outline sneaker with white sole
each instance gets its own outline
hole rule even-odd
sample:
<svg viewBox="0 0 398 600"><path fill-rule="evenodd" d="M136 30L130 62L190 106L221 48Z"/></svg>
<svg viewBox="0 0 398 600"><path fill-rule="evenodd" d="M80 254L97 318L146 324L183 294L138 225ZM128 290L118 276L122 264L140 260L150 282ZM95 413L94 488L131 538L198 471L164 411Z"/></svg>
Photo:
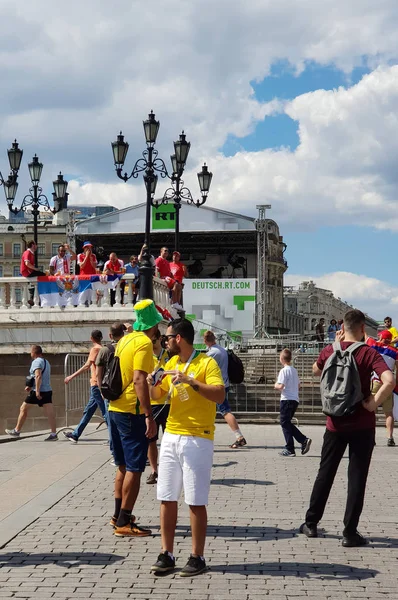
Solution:
<svg viewBox="0 0 398 600"><path fill-rule="evenodd" d="M56 433L54 434L51 433L44 441L48 442L57 441L58 441L58 435Z"/></svg>
<svg viewBox="0 0 398 600"><path fill-rule="evenodd" d="M15 428L11 430L9 429L5 429L5 433L14 438L19 438L20 436L20 432L16 431Z"/></svg>
<svg viewBox="0 0 398 600"><path fill-rule="evenodd" d="M280 456L289 457L295 457L296 455L295 453L291 453L290 451L285 448L280 452L279 453Z"/></svg>
<svg viewBox="0 0 398 600"><path fill-rule="evenodd" d="M68 439L71 443L77 444L78 442L78 438L75 436L74 436L72 432L67 432L63 431L63 433L64 437Z"/></svg>
<svg viewBox="0 0 398 600"><path fill-rule="evenodd" d="M157 561L153 564L150 570L156 573L165 573L171 571L175 569L175 558L171 556L169 552L166 551L159 554Z"/></svg>
<svg viewBox="0 0 398 600"><path fill-rule="evenodd" d="M182 577L191 577L202 573L208 570L208 568L204 559L198 556L194 556L191 554L189 559L187 563L181 570L179 574Z"/></svg>

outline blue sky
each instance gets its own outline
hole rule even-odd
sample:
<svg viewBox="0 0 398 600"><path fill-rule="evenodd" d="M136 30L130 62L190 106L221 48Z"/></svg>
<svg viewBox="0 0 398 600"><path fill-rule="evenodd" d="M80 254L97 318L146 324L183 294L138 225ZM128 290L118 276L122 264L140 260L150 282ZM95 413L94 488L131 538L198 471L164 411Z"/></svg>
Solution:
<svg viewBox="0 0 398 600"><path fill-rule="evenodd" d="M269 102L275 99L284 100L291 100L298 96L321 89L332 90L341 87L349 87L359 82L365 74L371 71L366 67L355 67L349 75L333 66L324 66L311 62L305 65L304 71L297 75L291 65L285 61L274 63L271 69L271 74L259 83L251 82L256 98L259 102ZM296 149L299 142L297 131L298 124L286 114L279 114L267 118L258 124L253 133L243 138L230 135L222 148L222 152L230 157L240 150L257 151L268 148L288 147L292 150Z"/></svg>
<svg viewBox="0 0 398 600"><path fill-rule="evenodd" d="M304 274L315 278L342 271L382 280L392 283L394 278L390 257L395 256L397 236L394 231L380 229L363 225L345 224L343 217L340 222L329 225L326 218L325 223L314 227L310 222L308 228L299 223L296 227L293 222L281 227L281 232L287 245L286 257L289 265L288 275ZM361 81L364 76L372 71L366 66L355 68L348 74L332 66L323 66L312 62L307 64L303 72L296 76L293 68L286 62L280 62L273 65L270 75L259 83L252 82L256 100L263 102L269 102L275 99L282 100L292 100L298 96L319 90L336 90L340 88L348 89ZM286 114L282 113L267 117L257 125L252 133L243 138L230 135L221 151L227 156L234 156L238 151L259 152L265 149L276 149L283 147L292 152L296 150L300 142L297 131L298 123ZM348 289L346 296L352 299ZM374 312L378 312L377 307L372 308Z"/></svg>
<svg viewBox="0 0 398 600"><path fill-rule="evenodd" d="M20 32L18 53L11 37L2 39L3 87L8 91L0 99L0 168L7 173L6 149L16 137L25 154L18 199L19 203L28 187L26 163L35 152L44 163L43 188L51 194L51 183L61 169L69 181L70 204L109 204L122 208L143 201L143 180L123 184L115 177L110 144L121 129L130 145L128 171L144 149L142 122L152 108L161 123L157 144L159 155L168 160L173 141L184 128L191 147L184 179L187 186L197 191L197 173L205 160L214 176L207 205L255 216L257 204L268 203L287 243L288 274L319 277L343 298L346 294L338 286L344 268L352 301L363 306L371 313L379 309L381 289L389 288L381 301L398 315L398 292L394 274L395 234L398 230L397 158L398 154L398 15L396 0L350 0L307 0L298 5L297 0L251 2L235 0L225 12L225 0L212 0L211 10L203 10L203 0L140 3L136 0L120 0L118 12L105 0L71 0L64 6L49 0L37 0L18 12L10 0L2 2L3 31ZM33 73L26 55L33 56L41 68ZM154 31L148 47L148 22ZM54 37L54 24L62 23ZM7 209L3 198L0 210ZM159 194L166 187L158 184Z"/></svg>

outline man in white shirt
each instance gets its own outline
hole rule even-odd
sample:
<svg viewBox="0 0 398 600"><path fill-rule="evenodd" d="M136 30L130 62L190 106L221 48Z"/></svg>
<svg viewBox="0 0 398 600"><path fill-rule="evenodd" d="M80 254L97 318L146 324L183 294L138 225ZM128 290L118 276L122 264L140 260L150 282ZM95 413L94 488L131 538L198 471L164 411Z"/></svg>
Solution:
<svg viewBox="0 0 398 600"><path fill-rule="evenodd" d="M297 371L291 364L292 356L290 349L286 348L280 353L280 361L282 368L279 373L277 381L274 386L276 390L281 391L280 414L280 422L286 443L285 447L279 454L285 457L295 457L294 439L301 445L301 454L304 455L309 451L312 440L304 435L296 426L291 423L299 403L299 389L300 383Z"/></svg>
<svg viewBox="0 0 398 600"><path fill-rule="evenodd" d="M70 248L68 244L62 244L58 246L58 251L57 255L51 258L49 268L50 266L50 274L52 275L59 274L63 275L67 275L71 274L71 261L76 259L76 255Z"/></svg>

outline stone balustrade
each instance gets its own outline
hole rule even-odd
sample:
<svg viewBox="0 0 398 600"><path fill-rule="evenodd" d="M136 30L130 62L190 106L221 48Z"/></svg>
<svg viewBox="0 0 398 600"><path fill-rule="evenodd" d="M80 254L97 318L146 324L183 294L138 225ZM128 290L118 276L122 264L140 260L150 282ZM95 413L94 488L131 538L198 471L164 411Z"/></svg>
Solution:
<svg viewBox="0 0 398 600"><path fill-rule="evenodd" d="M74 306L74 300L70 294L65 306L58 305L53 307L41 307L38 291L37 278L33 278L27 279L23 277L0 277L0 312L15 313L19 314L26 311L30 311L51 312L78 308L78 309L90 311L105 310L112 310L122 308L133 308L133 291L131 283L135 280L133 274L124 274L123 279L128 284L124 297L123 306L121 300L121 291L120 282L118 282L115 291L115 298L116 302L112 308L110 304L110 291L106 290L97 296L96 300L88 305L83 296L77 307ZM153 282L155 304L164 308L170 309L170 303L169 292L166 283L155 276ZM28 305L31 297L33 300L33 306ZM33 288L33 297L31 290Z"/></svg>

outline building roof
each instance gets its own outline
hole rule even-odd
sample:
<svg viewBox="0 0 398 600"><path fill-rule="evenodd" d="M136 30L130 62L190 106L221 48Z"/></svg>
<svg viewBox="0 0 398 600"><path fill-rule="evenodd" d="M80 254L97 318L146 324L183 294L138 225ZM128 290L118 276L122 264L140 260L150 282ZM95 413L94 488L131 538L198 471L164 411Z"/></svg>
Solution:
<svg viewBox="0 0 398 600"><path fill-rule="evenodd" d="M211 206L204 205L199 208L182 200L180 215L180 231L189 232L224 231L255 231L255 218L215 208ZM76 225L76 234L88 234L139 233L145 230L146 202L140 204L121 209L99 216L83 220ZM159 207L151 209L152 223L151 231L174 231L175 226L173 202L164 206L159 198Z"/></svg>

